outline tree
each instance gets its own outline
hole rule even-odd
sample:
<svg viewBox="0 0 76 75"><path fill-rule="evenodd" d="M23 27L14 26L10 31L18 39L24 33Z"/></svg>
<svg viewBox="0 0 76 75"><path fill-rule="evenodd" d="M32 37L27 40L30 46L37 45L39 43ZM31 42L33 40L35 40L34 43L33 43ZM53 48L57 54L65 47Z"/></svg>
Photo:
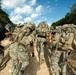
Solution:
<svg viewBox="0 0 76 75"><path fill-rule="evenodd" d="M0 10L1 8L1 0L0 1Z"/></svg>
<svg viewBox="0 0 76 75"><path fill-rule="evenodd" d="M65 17L53 23L52 24L53 27L59 26L65 24L75 24L76 26L76 3L75 3L71 6L70 11L69 13L66 13Z"/></svg>
<svg viewBox="0 0 76 75"><path fill-rule="evenodd" d="M74 3L70 9L72 14L76 14L76 3Z"/></svg>

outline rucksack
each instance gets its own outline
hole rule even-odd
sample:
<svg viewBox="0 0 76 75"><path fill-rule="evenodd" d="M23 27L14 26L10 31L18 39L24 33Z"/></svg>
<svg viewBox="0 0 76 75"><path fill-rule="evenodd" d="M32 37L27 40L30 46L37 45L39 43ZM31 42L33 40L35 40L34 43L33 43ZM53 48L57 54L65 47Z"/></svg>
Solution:
<svg viewBox="0 0 76 75"><path fill-rule="evenodd" d="M46 37L49 32L49 30L45 28L40 29L42 28L38 28L37 31L37 35L42 37Z"/></svg>
<svg viewBox="0 0 76 75"><path fill-rule="evenodd" d="M49 32L50 32L50 28L49 28L47 23L46 22L43 22L39 23L39 24L37 28L37 35L42 37L46 37Z"/></svg>
<svg viewBox="0 0 76 75"><path fill-rule="evenodd" d="M35 24L30 22L26 23L28 22L24 23L21 27L21 24L19 29L18 26L15 31L16 33L15 40L16 40L21 43L25 45L29 44L30 40L33 40L29 38L31 37L29 37L31 33L35 30ZM33 36L32 35L32 37L33 37Z"/></svg>
<svg viewBox="0 0 76 75"><path fill-rule="evenodd" d="M54 36L52 41L53 41L52 45L54 45L52 46L58 49L56 50L66 50L64 51L69 50L73 50L71 45L74 37L73 33L69 33L65 34L66 33L62 33L60 34L55 34L55 36Z"/></svg>
<svg viewBox="0 0 76 75"><path fill-rule="evenodd" d="M72 33L67 33L66 35L66 32L64 36L63 37L63 33L60 38L60 43L62 43L61 49L64 50L73 50L71 45L74 37L74 34Z"/></svg>
<svg viewBox="0 0 76 75"><path fill-rule="evenodd" d="M74 50L76 49L76 34L74 34L74 38L73 41L71 45Z"/></svg>

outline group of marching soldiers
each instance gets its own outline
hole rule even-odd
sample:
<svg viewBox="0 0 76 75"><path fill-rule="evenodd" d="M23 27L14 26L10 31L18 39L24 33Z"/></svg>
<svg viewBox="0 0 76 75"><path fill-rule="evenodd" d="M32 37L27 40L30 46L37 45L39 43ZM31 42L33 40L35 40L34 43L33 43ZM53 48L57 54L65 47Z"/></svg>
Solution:
<svg viewBox="0 0 76 75"><path fill-rule="evenodd" d="M59 26L55 28L48 26L47 22L43 22L39 23L37 27L36 26L34 23L30 22L28 22L21 24L21 23L17 25L13 32L12 33L8 33L8 35L13 34L9 37L11 37L12 43L8 46L8 50L9 56L11 60L13 65L12 66L12 70L10 75L24 75L24 73L28 66L29 65L30 57L34 57L35 55L34 50L35 46L38 53L39 60L40 66L45 60L44 56L45 52L44 54L44 50L45 48L47 52L47 49L50 49L51 53L50 55L51 57L51 65L50 65L53 71L53 74L56 75L66 75L67 67L66 68L67 64L67 61L66 63L67 57L70 53L72 51L76 49L76 30L75 32L76 26L72 24L71 24L60 26ZM2 62L4 55L3 57L1 50L2 52L4 48L2 47L0 47L0 63Z"/></svg>

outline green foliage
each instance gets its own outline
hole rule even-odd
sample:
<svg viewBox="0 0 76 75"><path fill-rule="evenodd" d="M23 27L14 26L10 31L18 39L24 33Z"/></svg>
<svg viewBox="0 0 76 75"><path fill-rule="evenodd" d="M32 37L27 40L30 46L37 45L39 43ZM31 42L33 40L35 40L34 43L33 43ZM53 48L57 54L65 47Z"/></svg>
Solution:
<svg viewBox="0 0 76 75"><path fill-rule="evenodd" d="M0 10L0 30L3 29L4 29L4 28L7 23L11 23L12 25L12 23L8 17L8 14L4 11L1 9Z"/></svg>
<svg viewBox="0 0 76 75"><path fill-rule="evenodd" d="M7 12L4 12L1 8L0 11L0 22L3 22L4 24L8 22L9 21L8 14L5 13Z"/></svg>
<svg viewBox="0 0 76 75"><path fill-rule="evenodd" d="M70 12L66 14L64 18L61 19L56 22L52 23L53 28L54 27L59 26L65 24L75 24L76 26L76 3L74 3L70 9Z"/></svg>
<svg viewBox="0 0 76 75"><path fill-rule="evenodd" d="M76 14L76 3L74 3L70 9L72 14Z"/></svg>
<svg viewBox="0 0 76 75"><path fill-rule="evenodd" d="M1 0L0 1L0 10L1 8Z"/></svg>

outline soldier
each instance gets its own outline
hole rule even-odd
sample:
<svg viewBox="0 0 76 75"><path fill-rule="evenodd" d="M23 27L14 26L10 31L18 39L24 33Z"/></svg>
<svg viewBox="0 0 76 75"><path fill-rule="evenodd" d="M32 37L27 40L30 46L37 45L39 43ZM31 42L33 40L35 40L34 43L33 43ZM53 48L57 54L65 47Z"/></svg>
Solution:
<svg viewBox="0 0 76 75"><path fill-rule="evenodd" d="M34 39L34 36L33 31L35 30L35 26L34 25L36 24L32 23L23 23L25 24L17 27L19 27L19 31L17 32L16 30L14 31L18 33L14 34L12 35L14 35L13 38L15 39L11 45L10 44L9 50L9 54L11 58L13 64L12 71L11 75L24 75L24 72L26 68L29 64L29 60L30 56L29 57L30 54L29 53L30 41L31 43Z"/></svg>
<svg viewBox="0 0 76 75"><path fill-rule="evenodd" d="M12 71L11 75L23 75L25 70L29 63L29 59L28 52L27 48L24 48L26 47L21 44L17 42L15 42L12 44L11 45L9 48L9 52L13 66L12 64Z"/></svg>
<svg viewBox="0 0 76 75"><path fill-rule="evenodd" d="M44 47L45 47L44 43L46 39L46 35L47 36L49 32L49 28L47 23L45 21L40 23L39 24L37 28L37 47L39 58L41 64L44 60Z"/></svg>
<svg viewBox="0 0 76 75"><path fill-rule="evenodd" d="M51 51L51 64L53 71L55 75L66 75L66 67L67 63L66 65L66 58L68 57L66 57L68 54L71 49L72 51L71 47L70 47L73 39L73 34L69 35L70 34L66 32L62 32L61 29L59 32L59 28L55 33L52 33L52 37L51 41L52 39L50 47ZM71 36L72 38L70 38ZM70 40L70 41L69 42L69 40Z"/></svg>
<svg viewBox="0 0 76 75"><path fill-rule="evenodd" d="M72 24L70 24L68 25L66 30L68 31L66 32L71 32L69 33L74 35L74 37L71 45L74 50L76 49L76 26Z"/></svg>
<svg viewBox="0 0 76 75"><path fill-rule="evenodd" d="M4 40L6 38L6 36L8 36L9 35L12 34L10 33L10 30L7 30L7 28L6 27L2 27L2 24L0 24L0 68L1 68L1 64L4 57L4 47L3 47L1 41ZM9 28L8 29L9 29Z"/></svg>

